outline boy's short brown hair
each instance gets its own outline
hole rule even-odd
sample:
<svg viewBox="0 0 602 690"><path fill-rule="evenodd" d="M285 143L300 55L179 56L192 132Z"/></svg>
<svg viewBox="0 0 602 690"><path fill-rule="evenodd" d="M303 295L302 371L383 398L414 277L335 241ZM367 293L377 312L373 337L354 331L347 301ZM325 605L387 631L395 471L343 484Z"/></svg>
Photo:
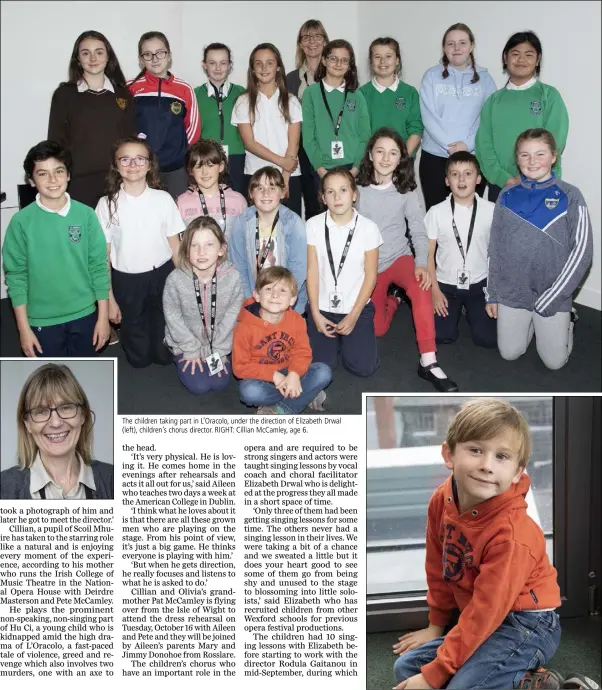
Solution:
<svg viewBox="0 0 602 690"><path fill-rule="evenodd" d="M448 176L449 171L453 165L460 163L468 163L473 165L476 171L477 175L481 175L481 171L479 162L476 156L467 151L457 151L449 156L446 160L445 167L445 175Z"/></svg>
<svg viewBox="0 0 602 690"><path fill-rule="evenodd" d="M294 297L298 295L298 285L297 281L289 269L281 266L271 266L260 271L257 277L255 287L255 291L259 293L265 286L279 282L284 282L288 284Z"/></svg>
<svg viewBox="0 0 602 690"><path fill-rule="evenodd" d="M446 442L453 454L457 444L472 441L488 440L507 430L515 432L519 445L518 451L519 467L525 468L531 455L531 436L529 426L526 420L519 410L502 400L490 398L481 398L464 403L449 425L447 433Z"/></svg>

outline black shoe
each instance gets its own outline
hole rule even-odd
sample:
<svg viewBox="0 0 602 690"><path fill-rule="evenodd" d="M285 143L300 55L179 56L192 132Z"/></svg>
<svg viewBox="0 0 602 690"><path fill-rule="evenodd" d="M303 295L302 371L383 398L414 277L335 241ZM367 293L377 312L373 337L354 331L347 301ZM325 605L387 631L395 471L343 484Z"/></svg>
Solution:
<svg viewBox="0 0 602 690"><path fill-rule="evenodd" d="M438 367L440 365L436 362L425 367L420 364L417 372L419 377L431 383L438 391L446 393L449 392L457 392L458 388L457 384L448 378L441 379L431 373L431 369Z"/></svg>
<svg viewBox="0 0 602 690"><path fill-rule="evenodd" d="M404 303L408 301L406 293L403 289L393 283L388 286L387 295L393 296L398 299L400 303Z"/></svg>

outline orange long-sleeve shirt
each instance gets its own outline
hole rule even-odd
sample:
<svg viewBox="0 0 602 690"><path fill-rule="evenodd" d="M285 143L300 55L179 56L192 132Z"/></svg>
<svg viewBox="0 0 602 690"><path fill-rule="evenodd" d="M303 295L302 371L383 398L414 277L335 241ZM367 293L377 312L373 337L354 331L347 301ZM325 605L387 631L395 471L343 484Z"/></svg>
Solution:
<svg viewBox="0 0 602 690"><path fill-rule="evenodd" d="M259 304L251 297L244 302L234 330L232 356L233 373L240 379L256 379L272 382L274 372L284 369L295 372L301 377L307 372L312 360L312 353L307 334L306 324L302 316L291 309L284 312L282 320L277 324L272 324L259 317Z"/></svg>
<svg viewBox="0 0 602 690"><path fill-rule="evenodd" d="M485 501L460 515L454 499L452 476L434 492L429 503L426 546L427 600L430 608L429 619L433 625L444 626L449 622L452 609L458 607L461 612L458 623L446 636L434 660L421 668L422 675L431 686L439 689L465 663L476 650L500 625L509 612L555 608L561 605L556 569L548 561L543 531L527 513L526 495L530 485L530 478L525 474L503 494Z"/></svg>

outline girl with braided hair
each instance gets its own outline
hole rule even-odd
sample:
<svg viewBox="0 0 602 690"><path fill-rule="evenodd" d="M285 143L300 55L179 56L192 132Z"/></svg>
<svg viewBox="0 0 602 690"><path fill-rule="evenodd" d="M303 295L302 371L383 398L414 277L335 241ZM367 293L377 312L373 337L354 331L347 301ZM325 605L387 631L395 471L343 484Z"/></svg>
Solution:
<svg viewBox="0 0 602 690"><path fill-rule="evenodd" d="M496 91L495 82L487 70L476 63L474 55L475 39L469 27L461 23L456 23L447 29L442 40L443 55L439 63L424 74L420 89L420 109L424 128L419 173L426 209L444 200L448 195L449 191L445 183L445 161L451 154L463 150L474 154L476 133L479 126L481 108L489 96ZM487 181L483 178L476 191L482 197Z"/></svg>

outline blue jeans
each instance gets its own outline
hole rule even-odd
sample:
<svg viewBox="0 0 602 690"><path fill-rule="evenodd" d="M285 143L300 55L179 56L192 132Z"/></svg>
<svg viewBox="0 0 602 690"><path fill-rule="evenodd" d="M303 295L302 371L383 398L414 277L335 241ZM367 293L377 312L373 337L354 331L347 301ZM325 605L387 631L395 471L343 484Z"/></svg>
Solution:
<svg viewBox="0 0 602 690"><path fill-rule="evenodd" d="M240 398L243 403L250 406L270 406L278 404L292 414L302 412L318 393L330 383L332 376L332 372L329 366L323 363L313 362L305 375L301 377L302 392L298 398L284 398L273 383L254 379L240 380ZM285 369L280 373L286 373Z"/></svg>
<svg viewBox="0 0 602 690"><path fill-rule="evenodd" d="M561 632L558 614L554 611L532 612L515 611L508 614L500 626L488 639L484 641L443 687L449 690L507 690L517 687L528 670L534 670L543 665L553 656L559 646ZM398 657L394 665L394 672L397 683L421 672L420 668L436 658L438 648L444 642L445 637L439 637Z"/></svg>

